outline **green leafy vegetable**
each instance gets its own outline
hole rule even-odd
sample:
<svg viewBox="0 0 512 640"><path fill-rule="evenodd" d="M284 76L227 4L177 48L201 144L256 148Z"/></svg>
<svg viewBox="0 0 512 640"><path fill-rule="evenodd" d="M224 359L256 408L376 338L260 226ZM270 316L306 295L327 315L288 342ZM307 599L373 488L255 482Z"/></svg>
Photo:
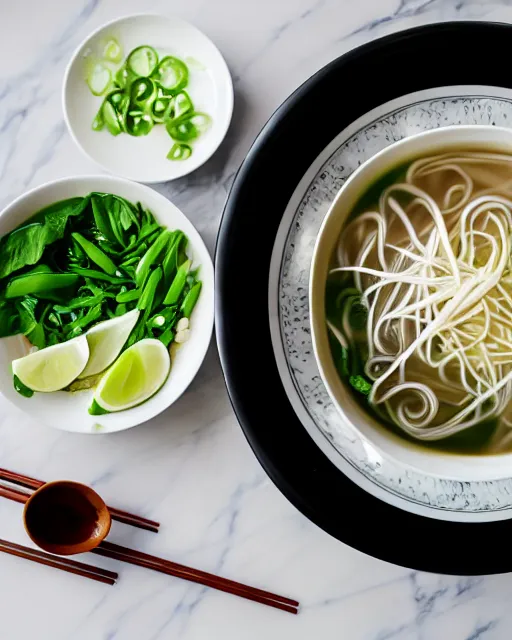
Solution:
<svg viewBox="0 0 512 640"><path fill-rule="evenodd" d="M74 198L56 203L39 212L32 220L3 237L0 241L0 254L2 258L0 266L0 279L4 278L26 266L37 264L41 258L46 247L63 237L70 218L81 216L89 203L89 197L84 198Z"/></svg>
<svg viewBox="0 0 512 640"><path fill-rule="evenodd" d="M349 314L349 320L352 328L357 331L365 329L368 315L368 310L362 303L358 302L354 302L351 306Z"/></svg>
<svg viewBox="0 0 512 640"><path fill-rule="evenodd" d="M349 354L348 349L340 346L341 352L339 360L339 366L341 374L345 377L349 377Z"/></svg>
<svg viewBox="0 0 512 640"><path fill-rule="evenodd" d="M83 334L100 321L122 315L138 307L142 312L124 348L146 337L158 338L167 346L174 340L176 324L180 319L191 315L201 291L201 283L186 254L187 237L180 230L171 231L159 226L150 211L114 194L92 193L86 196L55 203L37 213L23 225L0 239L2 255L0 286L0 338L23 333L32 344L40 349L66 341ZM85 388L86 381L69 389ZM20 393L26 393L22 386L15 384Z"/></svg>
<svg viewBox="0 0 512 640"><path fill-rule="evenodd" d="M117 272L117 267L109 257L95 245L78 233L73 233L72 238L80 245L91 261L101 268L108 274L113 276Z"/></svg>

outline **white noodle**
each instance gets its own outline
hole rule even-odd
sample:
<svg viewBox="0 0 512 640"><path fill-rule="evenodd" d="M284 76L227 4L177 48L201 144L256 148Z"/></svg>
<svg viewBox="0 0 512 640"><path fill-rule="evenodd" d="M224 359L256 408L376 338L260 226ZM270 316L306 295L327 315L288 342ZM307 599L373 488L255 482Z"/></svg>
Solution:
<svg viewBox="0 0 512 640"><path fill-rule="evenodd" d="M477 170L471 178L470 168L489 164L510 167L512 156L474 151L455 154L445 154L418 160L410 165L404 182L385 188L379 199L379 210L362 214L352 220L342 233L336 252L338 263L329 273L351 273L364 305L368 307L367 329L368 353L364 372L374 382L368 399L375 407L384 406L389 417L407 433L421 440L434 440L448 437L488 419L496 417L508 407L512 397L512 200L502 195L512 188L512 180L501 181L495 195L490 188L476 190ZM437 174L445 173L450 182L436 200L420 186ZM333 334L346 349L351 341L349 311L345 309L341 331L329 322ZM504 438L512 441L512 421L507 421Z"/></svg>

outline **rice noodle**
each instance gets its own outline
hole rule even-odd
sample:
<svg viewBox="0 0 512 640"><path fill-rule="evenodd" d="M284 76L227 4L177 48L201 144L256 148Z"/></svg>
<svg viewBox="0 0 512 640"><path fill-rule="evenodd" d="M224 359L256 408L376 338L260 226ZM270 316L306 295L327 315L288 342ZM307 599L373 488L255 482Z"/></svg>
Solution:
<svg viewBox="0 0 512 640"><path fill-rule="evenodd" d="M368 399L377 409L381 406L393 422L410 435L421 440L436 440L448 437L506 411L512 397L512 182L512 156L484 152L466 152L454 154L443 154L415 161L408 168L404 182L389 186L379 195L378 210L356 216L343 230L336 251L337 263L330 274L352 274L362 302L368 309L366 332L369 356L365 364L365 374L374 382ZM485 183L489 166L510 173L492 187ZM511 442L512 414L500 426L504 441ZM347 319L341 332L329 323L334 336L346 347Z"/></svg>

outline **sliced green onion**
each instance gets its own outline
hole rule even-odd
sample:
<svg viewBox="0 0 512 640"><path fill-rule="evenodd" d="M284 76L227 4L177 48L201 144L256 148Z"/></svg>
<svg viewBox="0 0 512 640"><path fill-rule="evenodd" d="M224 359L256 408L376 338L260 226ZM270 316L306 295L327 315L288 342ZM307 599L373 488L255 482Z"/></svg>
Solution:
<svg viewBox="0 0 512 640"><path fill-rule="evenodd" d="M158 56L155 50L151 46L144 45L133 50L129 55L126 62L127 69L133 72L136 76L143 77L148 77L154 72L158 64Z"/></svg>
<svg viewBox="0 0 512 640"><path fill-rule="evenodd" d="M192 148L188 144L182 143L174 143L167 155L167 159L177 161L182 161L187 159L191 156L192 152Z"/></svg>
<svg viewBox="0 0 512 640"><path fill-rule="evenodd" d="M173 140L180 142L188 142L197 138L209 128L211 124L211 118L207 114L196 112L198 113L186 114L178 120L174 120L167 122L166 127L167 131Z"/></svg>
<svg viewBox="0 0 512 640"><path fill-rule="evenodd" d="M110 37L105 44L103 51L103 60L114 63L118 63L121 61L123 53L122 48L117 39L113 37Z"/></svg>
<svg viewBox="0 0 512 640"><path fill-rule="evenodd" d="M110 69L100 62L95 62L90 65L86 78L87 83L94 96L101 96L106 92L112 81L112 75Z"/></svg>
<svg viewBox="0 0 512 640"><path fill-rule="evenodd" d="M167 56L162 59L153 73L153 76L156 82L167 92L177 93L187 86L188 82L188 70L186 65L180 60L172 56Z"/></svg>

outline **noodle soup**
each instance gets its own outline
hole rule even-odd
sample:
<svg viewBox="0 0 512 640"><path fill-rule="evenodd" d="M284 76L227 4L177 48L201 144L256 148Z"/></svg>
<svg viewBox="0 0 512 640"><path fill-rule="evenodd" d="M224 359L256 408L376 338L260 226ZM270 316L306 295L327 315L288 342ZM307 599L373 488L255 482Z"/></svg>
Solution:
<svg viewBox="0 0 512 640"><path fill-rule="evenodd" d="M512 285L512 269L509 263L512 245L512 129L490 126L463 125L440 128L413 135L393 143L365 160L342 185L324 218L315 243L309 281L309 303L312 346L321 379L345 428L340 432L338 419L329 424L329 438L339 442L351 432L360 438L368 459L378 466L382 457L432 476L463 481L485 481L512 477L512 403L512 350L508 346L512 328L508 298Z"/></svg>
<svg viewBox="0 0 512 640"><path fill-rule="evenodd" d="M433 151L394 167L367 189L352 208L337 240L329 265L325 298L325 314L330 348L339 377L358 401L382 424L405 439L438 449L467 453L500 453L512 450L512 154L476 147L470 149Z"/></svg>

